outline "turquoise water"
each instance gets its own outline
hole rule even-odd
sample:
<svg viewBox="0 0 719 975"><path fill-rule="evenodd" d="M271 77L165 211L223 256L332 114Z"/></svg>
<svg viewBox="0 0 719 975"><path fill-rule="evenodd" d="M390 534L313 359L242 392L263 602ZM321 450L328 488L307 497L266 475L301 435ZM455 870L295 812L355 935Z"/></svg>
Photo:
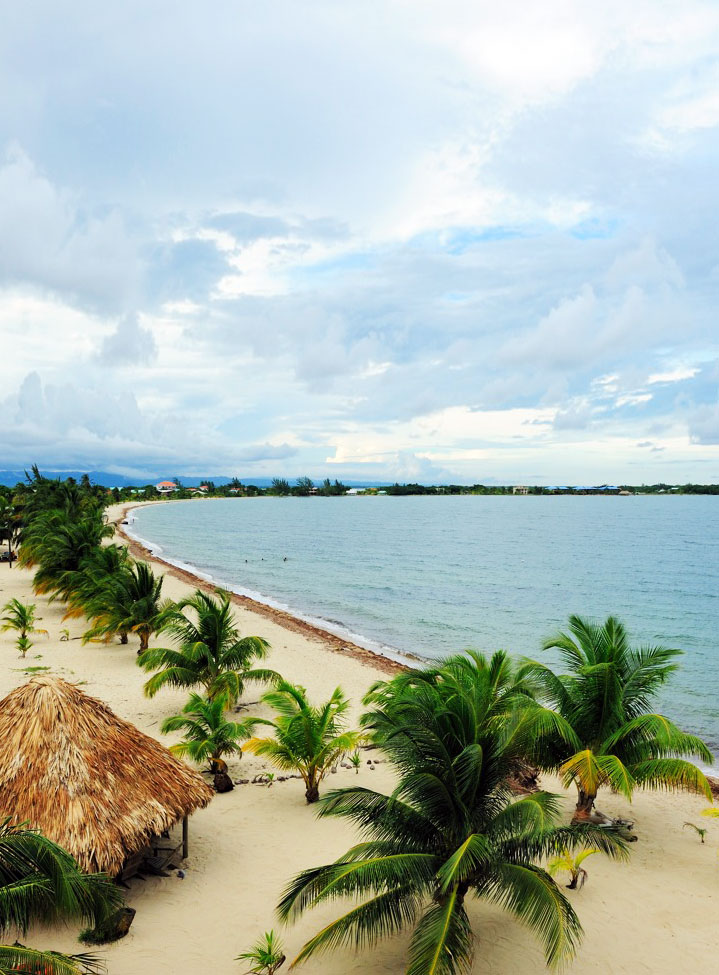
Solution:
<svg viewBox="0 0 719 975"><path fill-rule="evenodd" d="M686 650L682 666L660 703L664 710L692 731L702 734L719 754L719 498L709 497L444 497L267 498L180 502L134 510L132 531L163 557L193 567L221 584L313 619L372 648L438 657L469 647L536 655L542 640L563 624L570 613L598 617L619 615L637 644L663 643Z"/></svg>

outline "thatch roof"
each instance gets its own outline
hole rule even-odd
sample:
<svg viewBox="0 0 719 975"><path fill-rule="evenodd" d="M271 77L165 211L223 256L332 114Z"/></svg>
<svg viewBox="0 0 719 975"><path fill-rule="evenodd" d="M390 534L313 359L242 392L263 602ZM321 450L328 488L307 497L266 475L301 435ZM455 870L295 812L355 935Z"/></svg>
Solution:
<svg viewBox="0 0 719 975"><path fill-rule="evenodd" d="M214 793L199 774L174 757L167 748L117 716L102 702L85 694L80 688L59 678L39 676L12 691L0 703L0 816L10 816L16 821L27 821L70 852L86 871L118 874L126 858L141 849L152 835L161 833L195 810L208 804Z"/></svg>

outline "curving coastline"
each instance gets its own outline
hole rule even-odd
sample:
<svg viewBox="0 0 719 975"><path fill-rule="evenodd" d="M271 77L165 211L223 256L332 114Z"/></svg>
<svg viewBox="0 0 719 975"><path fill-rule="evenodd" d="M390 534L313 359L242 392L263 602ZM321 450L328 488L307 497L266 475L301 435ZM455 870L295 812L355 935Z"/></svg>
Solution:
<svg viewBox="0 0 719 975"><path fill-rule="evenodd" d="M260 778L267 769L263 760L249 753L230 763L231 775L245 787L217 797L192 819L190 856L184 866L184 876L151 877L130 887L127 903L139 912L129 936L105 951L109 975L168 975L187 970L212 970L215 975L238 975L237 954L273 923L276 902L289 877L311 865L334 859L354 841L355 833L343 820L317 819L306 805L300 783L288 780L270 788ZM719 820L699 819L707 801L698 795L636 792L633 802L607 792L605 809L611 814L634 821L639 838L627 864L592 858L588 885L571 895L586 934L579 955L567 973L596 972L713 975L719 944L716 922L716 852L719 841ZM36 602L49 637L38 638L25 668L6 636L0 660L0 695L28 681L28 668L49 671L79 684L145 733L169 743L159 730L164 718L177 713L185 702L184 692L170 687L150 700L142 691L146 675L135 664L136 645L82 643L85 621L65 618L63 605L32 594L32 571L5 567L0 572L2 595ZM264 632L272 644L272 666L321 700L341 684L358 715L362 698L387 663L371 652L342 651L335 637L310 626L293 626L292 614L266 613L251 600L236 599L236 613L242 632ZM482 942L471 975L510 971L517 975L547 975L543 954L523 927L492 905L472 903L469 910ZM367 970L400 973L406 969L407 935L382 942L370 955L345 947L332 956L307 961L306 975L366 975ZM354 785L390 792L397 783L389 764L364 761L357 771L339 765L328 786ZM311 935L337 912L321 908L282 931L288 957L293 957ZM196 586L211 587L208 582L150 555L165 577L165 595L175 600L185 598ZM78 950L72 931L58 930L31 932L32 942L68 951ZM568 820L576 797L549 775L544 784L557 795ZM270 715L253 688L240 708L262 716ZM687 821L709 827L704 845L682 825ZM121 521L128 508L111 507L108 519Z"/></svg>
<svg viewBox="0 0 719 975"><path fill-rule="evenodd" d="M348 655L388 674L392 674L406 670L408 666L354 642L341 639L335 634L288 612L241 594L230 591L231 601L255 614L271 620L286 629L317 641L329 652ZM131 510L154 504L172 504L171 500L129 503L121 507L119 516L110 518L117 534L123 538L133 556L161 565L165 571L185 583L211 593L217 586L187 569L181 568L157 555L123 529L122 523ZM408 659L415 659L421 664L421 659L405 653Z"/></svg>

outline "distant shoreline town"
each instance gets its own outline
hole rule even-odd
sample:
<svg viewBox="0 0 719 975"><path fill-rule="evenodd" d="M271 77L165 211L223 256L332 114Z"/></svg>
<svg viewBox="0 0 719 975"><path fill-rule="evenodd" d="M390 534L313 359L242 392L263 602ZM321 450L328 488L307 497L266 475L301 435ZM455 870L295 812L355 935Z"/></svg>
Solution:
<svg viewBox="0 0 719 975"><path fill-rule="evenodd" d="M123 484L112 484L113 475L102 472L53 472L54 479L93 488L99 494L103 492L107 495L107 503L169 499L177 500L197 498L231 498L269 496L280 497L399 496L426 495L580 496L719 495L719 484L675 484L663 483L635 485L500 485L476 483L472 485L401 483L345 483L327 478L317 482L307 476L290 480L283 478L257 478L257 482L232 478L204 479L175 477L147 483L128 483L128 478L117 476ZM27 484L30 473L20 477L18 472L0 472L0 498L8 498Z"/></svg>

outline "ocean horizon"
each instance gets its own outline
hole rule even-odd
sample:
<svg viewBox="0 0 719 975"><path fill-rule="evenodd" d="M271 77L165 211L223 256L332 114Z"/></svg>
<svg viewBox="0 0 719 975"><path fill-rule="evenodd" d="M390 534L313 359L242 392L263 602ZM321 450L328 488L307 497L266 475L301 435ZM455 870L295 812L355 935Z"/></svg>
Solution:
<svg viewBox="0 0 719 975"><path fill-rule="evenodd" d="M719 538L719 506L713 497L581 497L400 497L227 499L173 502L130 510L128 532L162 558L224 588L284 610L392 659L437 659L472 647L487 653L502 648L517 656L552 658L541 650L541 642L565 626L570 613L602 620L611 613L624 621L634 645L664 644L685 650L680 669L660 696L658 707L687 729L701 735L719 753L719 572L714 555Z"/></svg>

